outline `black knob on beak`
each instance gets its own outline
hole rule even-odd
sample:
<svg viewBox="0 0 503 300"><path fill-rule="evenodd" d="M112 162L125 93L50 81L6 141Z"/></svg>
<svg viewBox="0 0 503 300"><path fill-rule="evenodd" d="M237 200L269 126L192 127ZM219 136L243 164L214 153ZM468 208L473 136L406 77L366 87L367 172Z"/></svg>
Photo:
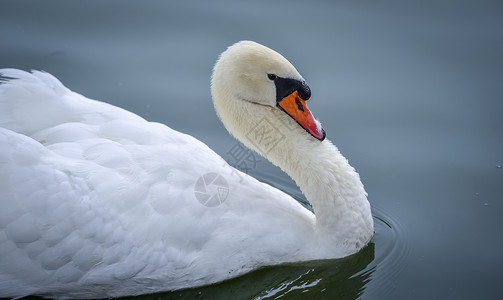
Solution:
<svg viewBox="0 0 503 300"><path fill-rule="evenodd" d="M297 90L300 98L304 100L308 100L311 96L311 91L309 87L305 81L303 81L302 84L302 86Z"/></svg>
<svg viewBox="0 0 503 300"><path fill-rule="evenodd" d="M309 87L305 81L301 81L296 79L288 78L276 77L274 81L276 88L276 98L277 102L281 101L282 99L291 94L295 91L297 91L300 98L304 100L308 100L311 96L311 91Z"/></svg>

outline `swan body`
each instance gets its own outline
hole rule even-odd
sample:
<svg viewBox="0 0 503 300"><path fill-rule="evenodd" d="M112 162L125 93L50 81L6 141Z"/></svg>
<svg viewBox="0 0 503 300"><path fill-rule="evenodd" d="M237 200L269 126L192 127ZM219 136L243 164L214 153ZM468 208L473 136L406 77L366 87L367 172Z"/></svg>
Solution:
<svg viewBox="0 0 503 300"><path fill-rule="evenodd" d="M141 294L206 285L234 277L262 266L289 262L342 257L355 253L367 244L373 234L373 224L369 204L359 176L331 142L324 139L325 134L319 123L313 119L305 103L310 94L309 88L294 67L278 53L254 42L244 41L229 47L219 58L212 76L212 95L217 113L231 134L279 166L295 180L314 208L315 214L306 209L290 196L231 167L219 156L200 141L161 124L149 122L134 114L109 104L88 99L66 88L54 77L47 73L35 71L31 73L13 69L0 69L3 79L0 90L0 297L18 297L36 295L57 298L99 298ZM286 106L278 96L293 93L301 104Z"/></svg>

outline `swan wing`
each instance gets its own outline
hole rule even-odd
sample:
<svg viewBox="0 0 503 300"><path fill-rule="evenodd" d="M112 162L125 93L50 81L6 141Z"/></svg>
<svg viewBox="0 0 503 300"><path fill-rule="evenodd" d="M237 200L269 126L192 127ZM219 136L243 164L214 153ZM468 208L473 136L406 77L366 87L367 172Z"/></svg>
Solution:
<svg viewBox="0 0 503 300"><path fill-rule="evenodd" d="M177 132L162 124L148 122L136 115L106 103L91 100L69 90L50 74L36 71L31 73L10 69L0 71L4 78L18 78L0 84L0 265L0 296L20 296L32 294L71 295L82 297L110 296L143 293L146 286L153 291L180 288L219 281L256 267L248 256L278 257L289 254L299 241L292 233L312 229L315 217L289 196L234 169L204 144L190 136Z"/></svg>

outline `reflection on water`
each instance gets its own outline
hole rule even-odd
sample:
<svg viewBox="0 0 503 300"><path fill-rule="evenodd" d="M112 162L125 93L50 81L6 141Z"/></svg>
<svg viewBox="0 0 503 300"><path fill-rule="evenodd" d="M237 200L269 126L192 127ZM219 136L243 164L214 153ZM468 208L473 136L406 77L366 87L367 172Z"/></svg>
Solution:
<svg viewBox="0 0 503 300"><path fill-rule="evenodd" d="M375 269L366 267L374 260L375 244L371 243L357 254L346 258L334 260L317 261L291 264L263 268L234 279L210 286L194 289L127 298L128 299L209 299L276 299L284 296L288 299L305 299L307 291L316 294L318 299L356 299L361 295L370 279Z"/></svg>

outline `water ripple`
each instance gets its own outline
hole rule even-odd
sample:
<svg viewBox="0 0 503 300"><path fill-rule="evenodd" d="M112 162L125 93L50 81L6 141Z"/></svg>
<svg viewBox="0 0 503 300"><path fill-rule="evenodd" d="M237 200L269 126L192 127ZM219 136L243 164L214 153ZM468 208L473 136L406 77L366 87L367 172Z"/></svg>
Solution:
<svg viewBox="0 0 503 300"><path fill-rule="evenodd" d="M375 228L375 234L372 241L376 245L375 258L367 268L374 270L371 281L367 287L367 295L370 296L386 296L395 289L394 281L404 267L403 263L404 259L410 251L410 244L405 229L397 218L388 212L378 207L372 206Z"/></svg>

